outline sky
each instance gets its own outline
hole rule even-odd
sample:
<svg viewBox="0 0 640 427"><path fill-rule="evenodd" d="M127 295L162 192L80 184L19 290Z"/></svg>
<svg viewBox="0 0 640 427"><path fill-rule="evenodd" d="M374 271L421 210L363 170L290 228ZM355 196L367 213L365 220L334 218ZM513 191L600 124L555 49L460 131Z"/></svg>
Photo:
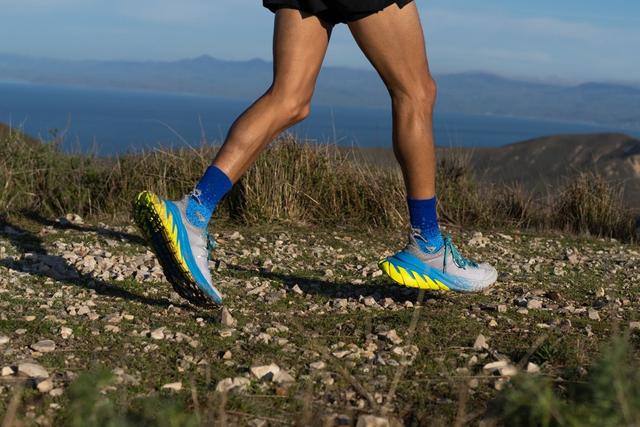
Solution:
<svg viewBox="0 0 640 427"><path fill-rule="evenodd" d="M425 31L431 67L435 73L485 71L513 77L571 82L595 80L640 82L640 0L538 0L531 2L507 0L416 0ZM257 58L270 60L273 15L255 0L0 0L2 23L0 27L0 52L68 59L173 60L207 54L221 59L242 60ZM346 27L342 25L335 28L325 64L361 68L370 67L353 41Z"/></svg>

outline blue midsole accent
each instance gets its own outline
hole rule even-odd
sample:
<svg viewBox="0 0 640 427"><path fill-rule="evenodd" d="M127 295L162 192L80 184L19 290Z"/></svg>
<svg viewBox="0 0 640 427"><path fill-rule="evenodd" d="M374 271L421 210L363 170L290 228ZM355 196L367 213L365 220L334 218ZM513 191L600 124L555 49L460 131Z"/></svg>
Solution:
<svg viewBox="0 0 640 427"><path fill-rule="evenodd" d="M473 286L464 280L443 272L427 264L412 254L406 251L401 251L392 256L388 257L387 260L396 267L402 267L409 272L414 271L421 275L425 275L434 280L438 280L448 287L453 290L468 290L473 289Z"/></svg>
<svg viewBox="0 0 640 427"><path fill-rule="evenodd" d="M194 258L188 238L187 232L182 222L179 209L171 201L163 200L167 207L167 211L170 212L173 218L173 222L177 227L178 240L180 244L181 255L182 255L198 287L216 301L220 301L220 295L213 289L209 285L206 279L198 268Z"/></svg>

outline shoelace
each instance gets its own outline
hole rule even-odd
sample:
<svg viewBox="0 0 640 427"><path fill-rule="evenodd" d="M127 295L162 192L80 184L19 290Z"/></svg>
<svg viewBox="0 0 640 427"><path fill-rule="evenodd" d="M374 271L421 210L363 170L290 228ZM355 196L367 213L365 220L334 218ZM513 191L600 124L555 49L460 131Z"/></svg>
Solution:
<svg viewBox="0 0 640 427"><path fill-rule="evenodd" d="M200 189L194 188L189 195L189 196L193 198L198 202L196 203L202 204L200 198L201 194L202 196L202 192Z"/></svg>
<svg viewBox="0 0 640 427"><path fill-rule="evenodd" d="M451 254L455 264L460 268L466 269L467 266L476 267L479 265L476 262L461 255L459 251L453 242L450 235L446 235L444 238L444 248L445 252L444 254L443 273L446 269L447 260L449 252Z"/></svg>

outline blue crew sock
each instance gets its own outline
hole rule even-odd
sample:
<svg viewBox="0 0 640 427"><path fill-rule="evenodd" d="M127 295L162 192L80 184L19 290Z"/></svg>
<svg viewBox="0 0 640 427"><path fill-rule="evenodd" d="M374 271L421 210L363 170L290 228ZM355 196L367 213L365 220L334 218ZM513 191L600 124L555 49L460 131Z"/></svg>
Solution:
<svg viewBox="0 0 640 427"><path fill-rule="evenodd" d="M431 252L437 252L443 247L444 243L439 227L436 210L437 201L435 197L429 199L419 200L408 198L407 201L409 210L411 227L418 230L418 231L425 241L418 239L418 243L423 250Z"/></svg>
<svg viewBox="0 0 640 427"><path fill-rule="evenodd" d="M189 195L186 208L186 214L187 218L192 225L201 228L205 228L209 221L220 200L229 192L233 184L226 174L222 170L215 166L210 166L196 186L194 191Z"/></svg>

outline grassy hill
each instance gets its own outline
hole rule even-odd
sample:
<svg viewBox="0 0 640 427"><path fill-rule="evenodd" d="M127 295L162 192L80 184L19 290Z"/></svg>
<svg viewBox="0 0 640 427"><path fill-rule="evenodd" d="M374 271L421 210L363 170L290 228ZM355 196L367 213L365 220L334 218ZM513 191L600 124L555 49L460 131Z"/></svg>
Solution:
<svg viewBox="0 0 640 427"><path fill-rule="evenodd" d="M623 188L626 201L632 206L640 209L640 140L623 134L612 133L608 134L560 135L540 138L496 148L481 148L472 150L471 163L479 175L490 182L499 183L522 183L528 190L546 192L568 178L584 172L592 172L600 175L610 182Z"/></svg>

